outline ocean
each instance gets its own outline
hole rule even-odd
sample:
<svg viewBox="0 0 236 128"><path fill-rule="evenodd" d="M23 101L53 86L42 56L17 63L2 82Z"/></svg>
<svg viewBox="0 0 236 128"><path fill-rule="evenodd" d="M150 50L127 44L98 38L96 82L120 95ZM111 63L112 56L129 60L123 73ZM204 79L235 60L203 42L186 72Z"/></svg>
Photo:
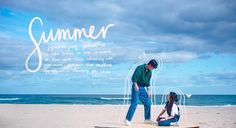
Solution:
<svg viewBox="0 0 236 128"><path fill-rule="evenodd" d="M0 94L0 104L82 104L103 105L125 105L129 104L130 100L130 98L126 98L125 99L123 95L85 95L65 94ZM189 98L185 97L185 102L183 102L183 98L181 102L188 106L229 106L236 105L236 95L193 95ZM162 95L156 95L154 101L153 99L151 103L159 105L162 103ZM139 103L140 105L140 100Z"/></svg>

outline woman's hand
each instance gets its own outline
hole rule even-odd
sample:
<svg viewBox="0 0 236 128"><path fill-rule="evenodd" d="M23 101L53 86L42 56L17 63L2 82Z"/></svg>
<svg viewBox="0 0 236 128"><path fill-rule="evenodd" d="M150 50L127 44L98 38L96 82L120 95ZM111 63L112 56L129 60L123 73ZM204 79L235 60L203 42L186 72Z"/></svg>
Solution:
<svg viewBox="0 0 236 128"><path fill-rule="evenodd" d="M164 119L166 120L174 118L173 116L169 116Z"/></svg>
<svg viewBox="0 0 236 128"><path fill-rule="evenodd" d="M166 117L162 117L158 116L156 120L157 122L166 120Z"/></svg>

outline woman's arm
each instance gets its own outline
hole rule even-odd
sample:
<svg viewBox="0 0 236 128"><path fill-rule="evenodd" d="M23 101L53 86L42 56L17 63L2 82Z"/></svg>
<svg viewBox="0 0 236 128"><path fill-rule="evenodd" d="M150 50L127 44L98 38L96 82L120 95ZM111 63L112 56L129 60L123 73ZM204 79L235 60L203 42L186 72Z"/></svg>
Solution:
<svg viewBox="0 0 236 128"><path fill-rule="evenodd" d="M173 116L169 116L165 118L167 119L166 120L174 118Z"/></svg>
<svg viewBox="0 0 236 128"><path fill-rule="evenodd" d="M165 109L164 108L158 116L156 120L159 121L161 116L165 113Z"/></svg>

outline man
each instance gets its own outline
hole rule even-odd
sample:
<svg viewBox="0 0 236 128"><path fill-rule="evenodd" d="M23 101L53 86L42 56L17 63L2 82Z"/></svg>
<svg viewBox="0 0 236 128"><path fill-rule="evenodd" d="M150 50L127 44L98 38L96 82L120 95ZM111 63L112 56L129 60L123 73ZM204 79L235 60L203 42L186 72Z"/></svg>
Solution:
<svg viewBox="0 0 236 128"><path fill-rule="evenodd" d="M138 98L139 98L144 106L145 123L146 122L150 122L151 114L151 103L150 99L151 95L150 91L150 87L151 71L152 70L157 68L158 64L156 60L152 59L153 60L150 60L148 64L143 64L137 67L132 77L132 82L133 82L131 94L131 104L127 113L125 123L127 125L131 125L131 121L135 112L138 102Z"/></svg>

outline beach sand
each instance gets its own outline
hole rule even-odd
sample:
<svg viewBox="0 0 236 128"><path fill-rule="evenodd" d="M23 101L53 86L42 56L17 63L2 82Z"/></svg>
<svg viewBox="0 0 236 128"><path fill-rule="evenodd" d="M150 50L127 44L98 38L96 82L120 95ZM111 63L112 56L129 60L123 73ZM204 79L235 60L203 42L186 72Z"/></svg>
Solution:
<svg viewBox="0 0 236 128"><path fill-rule="evenodd" d="M126 113L128 109L128 106L114 105L67 105L45 104L28 104L30 105L22 104L0 104L0 128L89 128L116 127L129 128L123 125L123 121ZM186 109L186 118L182 117L180 121L180 127L190 126L197 125L203 128L236 128L236 106L209 107L187 106ZM139 128L137 127L145 128L157 128L158 126L154 124L148 124L150 125L143 124L144 116L143 105L139 105L133 118L131 128ZM155 121L156 117L163 107L164 106L152 106L152 120ZM183 111L183 106L179 108Z"/></svg>

